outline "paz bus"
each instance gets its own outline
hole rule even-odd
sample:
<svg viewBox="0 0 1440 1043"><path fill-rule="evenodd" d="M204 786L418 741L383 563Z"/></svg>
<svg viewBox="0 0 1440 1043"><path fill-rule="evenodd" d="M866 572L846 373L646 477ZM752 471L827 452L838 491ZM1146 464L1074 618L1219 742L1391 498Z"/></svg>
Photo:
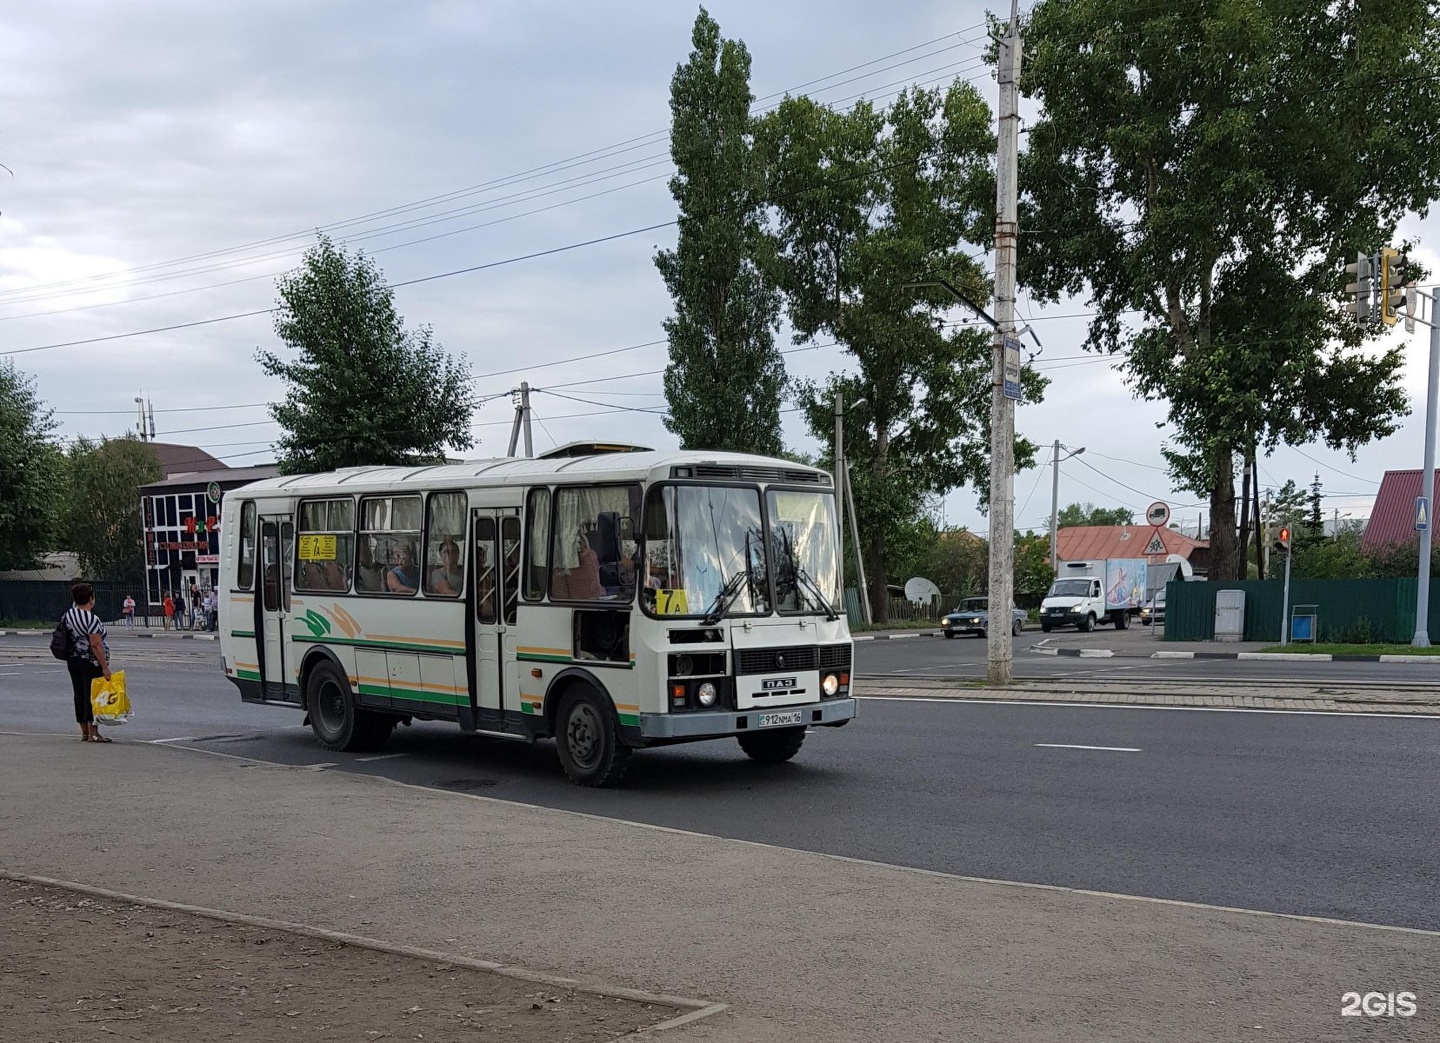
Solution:
<svg viewBox="0 0 1440 1043"><path fill-rule="evenodd" d="M466 731L526 740L554 739L563 769L576 784L598 787L619 781L636 749L732 736L749 758L777 763L796 756L810 727L846 725L856 714L851 672L853 645L840 604L839 540L831 475L814 467L758 456L575 444L535 458L504 458L435 466L363 467L261 480L227 495L223 504L219 621L224 672L246 701L301 709L321 746L340 751L377 749L400 722L452 721Z"/></svg>

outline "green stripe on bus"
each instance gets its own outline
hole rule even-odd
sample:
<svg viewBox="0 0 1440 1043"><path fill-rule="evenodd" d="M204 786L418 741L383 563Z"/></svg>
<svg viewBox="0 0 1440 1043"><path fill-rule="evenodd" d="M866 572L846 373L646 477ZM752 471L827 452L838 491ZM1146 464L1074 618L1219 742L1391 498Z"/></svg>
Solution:
<svg viewBox="0 0 1440 1043"><path fill-rule="evenodd" d="M622 713L618 713L619 722L623 725L638 727L640 723L639 714Z"/></svg>
<svg viewBox="0 0 1440 1043"><path fill-rule="evenodd" d="M574 662L573 657L564 655L554 655L538 653L527 653L521 652L516 655L517 660L567 663Z"/></svg>
<svg viewBox="0 0 1440 1043"><path fill-rule="evenodd" d="M254 631L238 630L232 630L231 635L232 637L241 638L253 638L256 636Z"/></svg>
<svg viewBox="0 0 1440 1043"><path fill-rule="evenodd" d="M360 694L383 698L399 699L412 702L426 702L449 706L457 706L468 703L468 698L449 693L421 692L385 686L362 684L359 687Z"/></svg>
<svg viewBox="0 0 1440 1043"><path fill-rule="evenodd" d="M260 672L241 669L236 669L236 676L241 679L257 681L261 680Z"/></svg>
<svg viewBox="0 0 1440 1043"><path fill-rule="evenodd" d="M466 654L464 649L451 646L438 646L419 643L397 642L388 642L360 639L352 639L332 636L318 637L308 635L292 634L290 639L294 642L333 645L344 645L380 649L427 652L459 656Z"/></svg>

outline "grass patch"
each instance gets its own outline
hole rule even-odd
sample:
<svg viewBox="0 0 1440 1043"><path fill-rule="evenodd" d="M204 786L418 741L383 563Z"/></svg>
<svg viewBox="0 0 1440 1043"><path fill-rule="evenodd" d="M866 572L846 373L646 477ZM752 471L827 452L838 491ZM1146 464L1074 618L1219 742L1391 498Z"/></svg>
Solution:
<svg viewBox="0 0 1440 1043"><path fill-rule="evenodd" d="M44 622L29 620L16 620L0 619L0 629L9 630L46 630L54 627L55 622Z"/></svg>
<svg viewBox="0 0 1440 1043"><path fill-rule="evenodd" d="M1380 644L1376 643L1362 644L1316 644L1302 643L1283 646L1276 645L1263 649L1263 652L1344 655L1406 655L1429 656L1440 655L1440 647L1416 648L1408 644Z"/></svg>

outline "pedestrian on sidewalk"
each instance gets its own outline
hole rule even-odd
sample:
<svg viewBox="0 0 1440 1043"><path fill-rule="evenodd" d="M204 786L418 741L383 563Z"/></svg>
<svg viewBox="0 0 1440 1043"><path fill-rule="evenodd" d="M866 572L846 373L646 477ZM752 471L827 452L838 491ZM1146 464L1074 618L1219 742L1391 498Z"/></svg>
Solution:
<svg viewBox="0 0 1440 1043"><path fill-rule="evenodd" d="M206 593L206 604L205 604L208 628L209 632L214 632L218 631L218 593L212 588Z"/></svg>
<svg viewBox="0 0 1440 1043"><path fill-rule="evenodd" d="M164 620L163 625L165 630L170 630L173 622L176 608L174 601L171 596L170 592L166 591L163 601L163 606Z"/></svg>
<svg viewBox="0 0 1440 1043"><path fill-rule="evenodd" d="M67 668L71 680L76 720L80 726L82 741L108 743L113 741L101 735L94 720L91 698L92 681L98 677L111 678L106 628L94 612L95 600L93 585L81 582L72 586L72 606L62 619L71 639Z"/></svg>
<svg viewBox="0 0 1440 1043"><path fill-rule="evenodd" d="M191 614L191 630L202 630L206 625L206 619L203 605L202 594L196 583L192 581L189 593L189 598Z"/></svg>
<svg viewBox="0 0 1440 1043"><path fill-rule="evenodd" d="M127 593L123 601L122 612L126 628L133 630L135 625L135 600Z"/></svg>

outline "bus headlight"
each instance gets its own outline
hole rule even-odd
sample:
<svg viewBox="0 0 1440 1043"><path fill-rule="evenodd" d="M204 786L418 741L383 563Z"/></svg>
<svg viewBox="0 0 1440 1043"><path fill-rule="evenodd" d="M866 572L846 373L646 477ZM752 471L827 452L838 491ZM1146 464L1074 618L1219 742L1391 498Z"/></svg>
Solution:
<svg viewBox="0 0 1440 1043"><path fill-rule="evenodd" d="M715 685L710 682L703 682L698 687L696 691L697 699L701 706L706 707L712 706L716 703L718 696L718 692Z"/></svg>
<svg viewBox="0 0 1440 1043"><path fill-rule="evenodd" d="M838 677L834 674L827 674L822 681L822 689L826 697L834 696L837 692L839 688L839 682Z"/></svg>

